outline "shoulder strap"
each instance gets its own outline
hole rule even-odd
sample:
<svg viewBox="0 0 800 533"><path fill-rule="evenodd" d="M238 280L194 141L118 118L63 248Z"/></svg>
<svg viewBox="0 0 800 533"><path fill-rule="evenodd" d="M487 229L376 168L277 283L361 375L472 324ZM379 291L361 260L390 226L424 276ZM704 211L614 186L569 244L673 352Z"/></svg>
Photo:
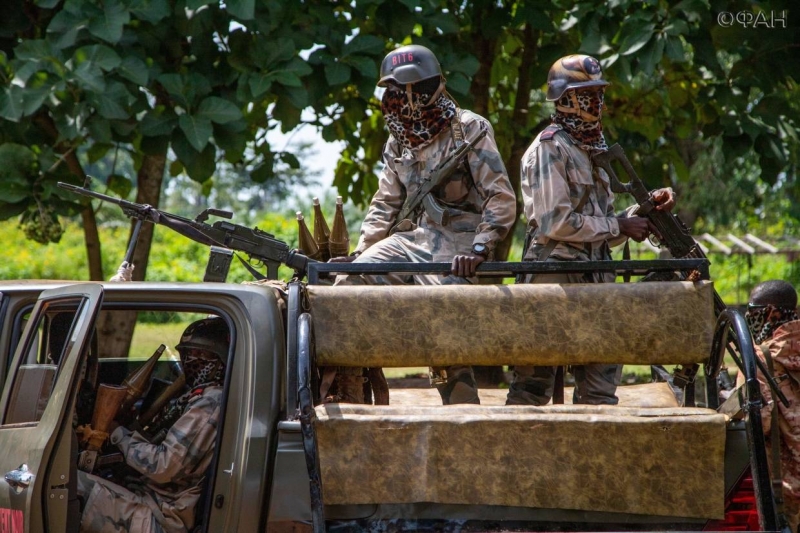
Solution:
<svg viewBox="0 0 800 533"><path fill-rule="evenodd" d="M452 138L455 144L456 148L460 147L463 143L465 139L465 135L461 121L461 117L463 110L459 108L456 108L456 112L454 116L451 120L451 132ZM471 187L476 189L481 197L480 191L476 188L475 181L468 162L468 156L463 159L466 172L470 179Z"/></svg>

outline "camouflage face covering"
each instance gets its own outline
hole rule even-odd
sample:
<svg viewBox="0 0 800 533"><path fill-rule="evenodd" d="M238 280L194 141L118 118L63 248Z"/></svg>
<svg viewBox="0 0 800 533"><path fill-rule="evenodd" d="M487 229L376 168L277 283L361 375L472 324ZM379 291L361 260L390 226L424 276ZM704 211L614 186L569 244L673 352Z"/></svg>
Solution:
<svg viewBox="0 0 800 533"><path fill-rule="evenodd" d="M408 100L406 93L393 87L389 87L385 92L381 104L381 109L390 132L401 145L410 149L423 147L431 142L450 122L455 115L456 109L455 103L443 94L432 104L428 106L422 106L431 98L431 94L411 93L413 106Z"/></svg>
<svg viewBox="0 0 800 533"><path fill-rule="evenodd" d="M590 115L598 117L596 121L585 120L576 114L569 114L559 110L552 116L553 122L564 127L565 131L586 151L606 151L608 147L603 135L601 116L604 99L604 93L602 89L593 91L578 91L574 92L579 108ZM574 101L570 95L573 91L566 91L558 101L556 105L574 109Z"/></svg>
<svg viewBox="0 0 800 533"><path fill-rule="evenodd" d="M224 364L216 357L209 358L188 353L182 360L183 371L186 377L186 381L189 388L194 388L209 384L221 385L224 378Z"/></svg>
<svg viewBox="0 0 800 533"><path fill-rule="evenodd" d="M748 310L745 315L746 322L755 342L760 344L772 338L774 331L782 325L788 322L798 320L798 315L796 309L777 307L770 305L763 306L748 306Z"/></svg>

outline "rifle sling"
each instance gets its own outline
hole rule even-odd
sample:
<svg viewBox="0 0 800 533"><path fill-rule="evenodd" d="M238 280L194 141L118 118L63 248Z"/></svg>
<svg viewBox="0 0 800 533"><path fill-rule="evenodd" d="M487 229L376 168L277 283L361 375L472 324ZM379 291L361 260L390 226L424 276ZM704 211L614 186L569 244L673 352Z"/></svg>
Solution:
<svg viewBox="0 0 800 533"><path fill-rule="evenodd" d="M464 132L461 120L462 109L458 108L457 107L455 116L451 120L451 132L452 138L457 149L461 146L466 138ZM474 178L471 171L468 161L468 156L463 161L466 172L470 179L470 183L471 187L476 189L483 200L483 198L479 191L476 187Z"/></svg>

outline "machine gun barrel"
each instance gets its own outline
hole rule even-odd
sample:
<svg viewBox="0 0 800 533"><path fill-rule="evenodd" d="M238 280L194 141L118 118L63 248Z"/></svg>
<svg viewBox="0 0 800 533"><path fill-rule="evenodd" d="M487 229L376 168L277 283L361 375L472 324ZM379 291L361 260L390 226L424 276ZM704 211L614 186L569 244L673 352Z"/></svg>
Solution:
<svg viewBox="0 0 800 533"><path fill-rule="evenodd" d="M193 220L159 210L149 205L134 203L59 181L58 186L71 192L118 205L126 216L155 224L164 225L186 237L207 246L219 246L246 253L251 259L262 262L267 266L267 278L277 279L279 265L283 263L293 269L298 277L305 276L308 263L311 259L290 248L285 242L277 239L271 234L255 228L251 228L226 221L217 221L210 225L203 222L209 213L230 218L230 213L217 210L208 210Z"/></svg>

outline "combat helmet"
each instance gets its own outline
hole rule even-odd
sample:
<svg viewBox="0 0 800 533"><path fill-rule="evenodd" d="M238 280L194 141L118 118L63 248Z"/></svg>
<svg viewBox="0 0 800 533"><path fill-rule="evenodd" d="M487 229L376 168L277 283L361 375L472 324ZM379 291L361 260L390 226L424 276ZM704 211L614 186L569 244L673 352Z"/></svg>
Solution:
<svg viewBox="0 0 800 533"><path fill-rule="evenodd" d="M440 83L426 105L428 105L436 100L444 89L445 81L439 61L431 50L421 45L406 45L398 48L386 55L381 65L380 72L380 78L377 85L383 87L394 85L405 88L410 103L411 99L412 86L417 83L439 77Z"/></svg>
<svg viewBox="0 0 800 533"><path fill-rule="evenodd" d="M211 353L217 356L221 361L226 362L230 345L230 341L229 328L223 319L218 317L199 320L194 322L188 326L182 335L180 341L175 348L180 352L183 349L196 349Z"/></svg>
<svg viewBox="0 0 800 533"><path fill-rule="evenodd" d="M582 89L594 87L604 87L610 84L603 79L602 68L598 60L591 56L578 54L561 57L551 67L548 74L546 100L551 101L558 101L566 91L573 90L570 96L573 106L569 107L557 105L558 110L568 114L579 114L582 119L596 121L600 118L581 111L574 93L574 89Z"/></svg>

